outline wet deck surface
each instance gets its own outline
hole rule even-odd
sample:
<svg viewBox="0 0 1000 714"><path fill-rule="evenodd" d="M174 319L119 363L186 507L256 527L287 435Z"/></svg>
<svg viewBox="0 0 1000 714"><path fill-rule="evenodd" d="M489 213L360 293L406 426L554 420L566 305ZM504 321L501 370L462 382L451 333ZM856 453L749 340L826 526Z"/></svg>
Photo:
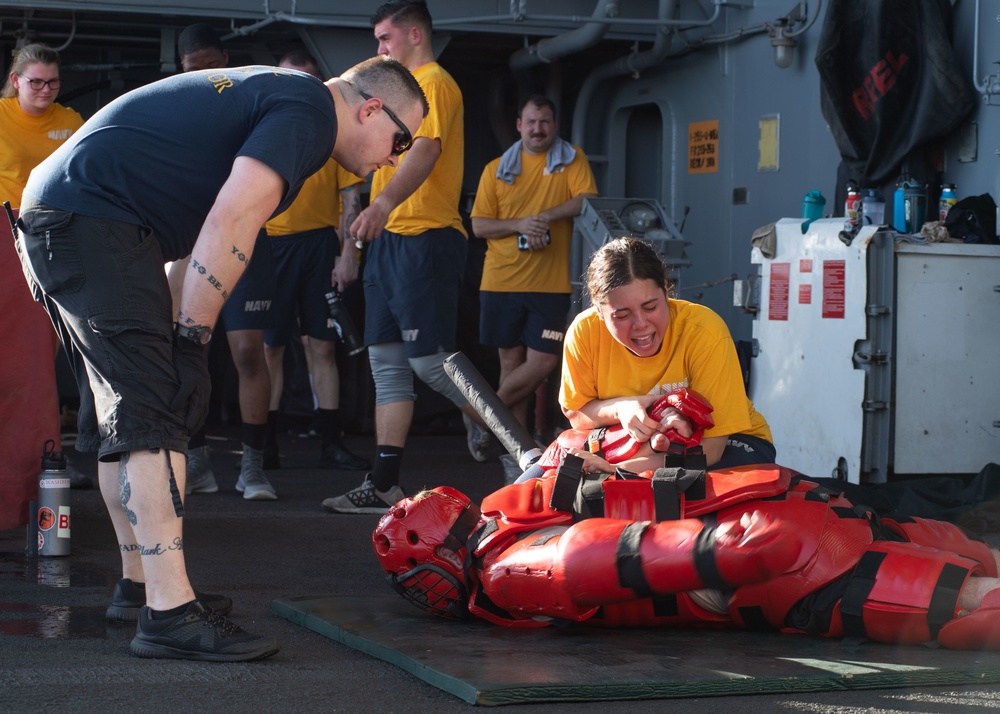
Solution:
<svg viewBox="0 0 1000 714"><path fill-rule="evenodd" d="M282 439L282 470L268 473L280 497L274 502L246 502L235 490L238 441L235 429L216 429L212 440L214 465L220 493L188 497L185 540L189 573L198 590L228 594L236 602L231 618L246 629L281 639L283 651L266 661L241 665L136 659L127 650L133 628L108 625L102 617L120 570L113 533L98 491L72 491L73 554L65 558L29 558L24 555L25 530L0 531L0 712L125 710L130 711L232 711L467 712L471 705L400 670L271 613L271 603L277 599L300 597L384 598L390 592L372 554L369 537L378 517L336 515L324 512L319 503L360 483L363 473L313 469L320 447L315 439ZM701 712L758 707L761 711L862 712L895 711L946 712L1000 707L996 685L969 687L931 687L648 701L509 705L502 712L653 712ZM503 483L500 462L476 463L466 451L464 434L411 436L405 458L403 486L409 494L425 486L451 485L478 499ZM374 445L371 437L349 436L348 444L368 458ZM720 663L740 654L721 646ZM95 464L82 462L82 470L95 474ZM1000 662L1000 654L983 656Z"/></svg>

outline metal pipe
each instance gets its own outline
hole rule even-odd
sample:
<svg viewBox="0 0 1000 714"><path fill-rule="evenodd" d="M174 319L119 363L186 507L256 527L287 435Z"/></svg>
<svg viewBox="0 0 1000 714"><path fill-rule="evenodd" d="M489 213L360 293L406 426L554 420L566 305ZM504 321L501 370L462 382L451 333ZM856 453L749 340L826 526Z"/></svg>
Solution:
<svg viewBox="0 0 1000 714"><path fill-rule="evenodd" d="M975 9L975 17L973 35L973 65L972 70L974 87L983 97L986 102L989 103L991 95L1000 93L1000 76L995 76L991 75L984 77L982 82L980 82L979 75L979 47L980 25L980 0L976 0Z"/></svg>
<svg viewBox="0 0 1000 714"><path fill-rule="evenodd" d="M580 51L596 44L610 29L609 25L596 23L584 25L559 36L542 40L535 44L517 51L510 58L508 64L511 70L515 72L555 60ZM618 16L618 0L599 0L591 16L596 18Z"/></svg>
<svg viewBox="0 0 1000 714"><path fill-rule="evenodd" d="M77 25L77 20L75 10L72 14L72 23L70 33L68 37L62 45L53 48L54 51L61 52L65 50L71 43L76 35Z"/></svg>
<svg viewBox="0 0 1000 714"><path fill-rule="evenodd" d="M670 42L667 31L661 27L652 48L645 52L632 54L597 68L585 80L578 95L573 114L573 127L571 135L571 142L578 146L584 146L586 137L586 123L593 95L600 83L609 78L637 72L652 66L662 60L666 55ZM658 20L667 18L676 11L679 0L660 0L658 8ZM720 5L716 2L713 18L718 16Z"/></svg>

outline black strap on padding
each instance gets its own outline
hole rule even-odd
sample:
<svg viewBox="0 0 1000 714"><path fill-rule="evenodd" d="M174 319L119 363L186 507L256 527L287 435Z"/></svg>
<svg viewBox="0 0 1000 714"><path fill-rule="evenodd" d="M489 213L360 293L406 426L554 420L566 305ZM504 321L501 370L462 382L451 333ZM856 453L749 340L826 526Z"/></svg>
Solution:
<svg viewBox="0 0 1000 714"><path fill-rule="evenodd" d="M654 617L677 617L679 614L678 599L674 593L669 595L657 595L652 598L653 611Z"/></svg>
<svg viewBox="0 0 1000 714"><path fill-rule="evenodd" d="M574 513L575 520L579 520L585 518L599 518L604 517L604 501L603 478L585 478L581 481L579 493L583 503L580 504L580 513Z"/></svg>
<svg viewBox="0 0 1000 714"><path fill-rule="evenodd" d="M468 552L470 556L478 549L479 545L485 538L498 530L499 526L496 518L491 518L479 530L474 532L468 539Z"/></svg>
<svg viewBox="0 0 1000 714"><path fill-rule="evenodd" d="M695 569L706 588L725 589L730 587L723 577L718 569L718 565L715 554L716 536L716 528L704 527L696 539L693 557Z"/></svg>
<svg viewBox="0 0 1000 714"><path fill-rule="evenodd" d="M480 520L480 512L478 507L470 502L463 510L452 526L447 537L445 539L444 544L456 553L463 548L467 547L471 534L478 525Z"/></svg>
<svg viewBox="0 0 1000 714"><path fill-rule="evenodd" d="M603 452L602 443L608 429L605 425L600 427L596 427L589 432L586 441L585 449L590 452L602 457L603 459Z"/></svg>
<svg viewBox="0 0 1000 714"><path fill-rule="evenodd" d="M738 611L745 628L754 631L765 631L777 629L768 621L764 614L763 609L759 606L746 606L738 608Z"/></svg>
<svg viewBox="0 0 1000 714"><path fill-rule="evenodd" d="M969 574L968 569L947 562L941 571L934 589L927 613L927 621L929 632L935 639L942 626L954 618L957 602L961 588Z"/></svg>
<svg viewBox="0 0 1000 714"><path fill-rule="evenodd" d="M549 505L552 509L568 512L573 511L580 482L583 476L583 458L568 453L563 459L557 470L555 481Z"/></svg>
<svg viewBox="0 0 1000 714"><path fill-rule="evenodd" d="M657 522L679 520L680 512L681 496L691 489L693 498L703 499L705 495L705 469L699 469L692 470L682 467L664 468L655 470L652 480L652 486Z"/></svg>
<svg viewBox="0 0 1000 714"><path fill-rule="evenodd" d="M887 554L882 552L868 551L862 556L852 573L840 604L840 612L845 635L849 637L868 638L863 621L863 605L868 599L876 581L876 575Z"/></svg>
<svg viewBox="0 0 1000 714"><path fill-rule="evenodd" d="M652 524L648 522L630 522L623 530L619 537L616 550L616 567L620 586L632 589L640 597L650 597L654 594L642 570L641 556L639 551L641 540L646 531Z"/></svg>

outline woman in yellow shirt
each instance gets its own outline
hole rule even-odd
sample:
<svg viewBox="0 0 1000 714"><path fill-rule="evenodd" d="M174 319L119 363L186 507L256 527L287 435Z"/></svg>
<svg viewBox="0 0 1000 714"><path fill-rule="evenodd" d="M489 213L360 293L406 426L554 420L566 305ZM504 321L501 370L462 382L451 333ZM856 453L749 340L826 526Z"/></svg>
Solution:
<svg viewBox="0 0 1000 714"><path fill-rule="evenodd" d="M705 306L671 298L663 262L649 243L633 238L618 238L596 250L587 272L587 288L592 306L577 316L566 335L559 402L574 429L584 429L621 424L636 441L647 443L654 434L674 428L685 437L692 433L691 423L671 406L659 421L648 416L646 409L661 396L686 386L704 396L713 406L714 427L706 430L702 443L709 467L719 468L744 464L774 462L775 452L767 423L747 397L733 340L722 318Z"/></svg>
<svg viewBox="0 0 1000 714"><path fill-rule="evenodd" d="M35 498L44 441L51 439L60 448L58 401L55 371L56 336L48 316L33 299L22 273L7 217L0 214L0 333L14 337L0 346L0 414L6 415L0 426L0 449L6 466L0 471L0 530L25 524L28 501ZM77 112L55 103L60 87L59 57L57 52L42 44L29 44L18 50L12 62L0 100L0 201L9 201L14 209L18 209L29 173L82 125L83 120ZM87 486L90 480L73 470L73 486Z"/></svg>

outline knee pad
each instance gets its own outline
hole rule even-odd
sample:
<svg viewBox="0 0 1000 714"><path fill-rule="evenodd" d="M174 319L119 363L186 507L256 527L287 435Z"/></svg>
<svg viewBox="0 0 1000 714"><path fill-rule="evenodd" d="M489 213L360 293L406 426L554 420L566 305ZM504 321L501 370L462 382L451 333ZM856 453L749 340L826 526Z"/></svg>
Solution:
<svg viewBox="0 0 1000 714"><path fill-rule="evenodd" d="M455 384L444 371L443 362L448 355L443 352L409 359L409 363L414 373L425 383L434 390L451 401L460 408L466 404L467 400Z"/></svg>
<svg viewBox="0 0 1000 714"><path fill-rule="evenodd" d="M984 574L981 565L977 562L949 552L912 544L879 541L873 544L858 563L840 603L839 612L844 634L886 643L915 644L935 640L941 627L956 617L958 596L970 576Z"/></svg>
<svg viewBox="0 0 1000 714"><path fill-rule="evenodd" d="M380 405L415 400L411 367L407 360L403 343L383 343L369 346L368 350L371 369L376 389L376 405Z"/></svg>
<svg viewBox="0 0 1000 714"><path fill-rule="evenodd" d="M984 576L997 577L997 565L992 551L986 543L969 537L959 526L948 522L914 517L908 518L882 519L883 524L910 542L951 552L977 561L983 566Z"/></svg>

